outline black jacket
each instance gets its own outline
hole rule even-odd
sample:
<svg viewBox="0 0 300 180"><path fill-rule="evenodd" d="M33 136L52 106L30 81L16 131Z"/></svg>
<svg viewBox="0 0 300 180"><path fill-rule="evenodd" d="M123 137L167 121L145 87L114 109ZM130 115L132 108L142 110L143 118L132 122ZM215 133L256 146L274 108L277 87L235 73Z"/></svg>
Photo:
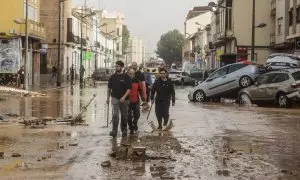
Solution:
<svg viewBox="0 0 300 180"><path fill-rule="evenodd" d="M172 99L172 103L175 103L175 91L174 86L169 78L168 77L167 81L163 81L160 78L155 81L151 90L151 100L154 100L155 92L156 94L155 101L158 102L170 102Z"/></svg>

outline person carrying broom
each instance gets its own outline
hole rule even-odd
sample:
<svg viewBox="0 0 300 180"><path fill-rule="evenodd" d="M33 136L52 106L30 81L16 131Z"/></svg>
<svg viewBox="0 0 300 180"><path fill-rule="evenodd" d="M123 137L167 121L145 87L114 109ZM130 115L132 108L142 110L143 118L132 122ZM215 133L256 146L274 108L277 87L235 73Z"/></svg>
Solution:
<svg viewBox="0 0 300 180"><path fill-rule="evenodd" d="M161 130L162 128L162 120L164 120L163 125L167 126L169 119L169 113L170 103L172 100L172 106L175 106L175 91L174 86L169 78L167 78L167 70L164 68L160 68L159 71L159 77L155 82L153 85L151 92L151 101L152 105L153 105L155 101L155 111L158 123L158 129Z"/></svg>

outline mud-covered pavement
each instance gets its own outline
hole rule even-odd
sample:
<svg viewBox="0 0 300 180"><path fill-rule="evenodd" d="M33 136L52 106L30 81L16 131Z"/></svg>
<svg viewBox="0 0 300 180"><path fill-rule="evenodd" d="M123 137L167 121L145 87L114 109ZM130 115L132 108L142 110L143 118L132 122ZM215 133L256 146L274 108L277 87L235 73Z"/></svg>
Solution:
<svg viewBox="0 0 300 180"><path fill-rule="evenodd" d="M146 119L147 112L143 112L139 123L140 127L140 132L138 136L119 137L115 140L108 136L111 126L106 129L106 108L105 103L106 85L98 85L98 88L87 88L81 91L77 86L49 92L47 97L25 97L0 95L0 115L6 115L8 122L1 122L0 127L0 179L138 179L213 179L264 179L271 180L278 179L287 180L300 179L300 146L299 121L300 109L287 109L248 107L240 107L234 104L214 103L201 104L188 102L187 98L188 88L177 87L176 92L176 106L171 108L171 117L174 121L175 127L169 132L153 132ZM33 128L24 126L18 123L20 117L11 117L16 114L27 119L33 117L64 117L78 113L81 107L85 105L96 92L96 98L89 107L84 118L89 126L72 126L61 124L50 124ZM112 153L118 147L146 147L146 161L133 161L129 158L116 158ZM112 163L110 167L102 167L101 163L108 160ZM149 119L155 122L154 112L152 112ZM2 159L1 152L5 153ZM13 154L21 157L12 157Z"/></svg>

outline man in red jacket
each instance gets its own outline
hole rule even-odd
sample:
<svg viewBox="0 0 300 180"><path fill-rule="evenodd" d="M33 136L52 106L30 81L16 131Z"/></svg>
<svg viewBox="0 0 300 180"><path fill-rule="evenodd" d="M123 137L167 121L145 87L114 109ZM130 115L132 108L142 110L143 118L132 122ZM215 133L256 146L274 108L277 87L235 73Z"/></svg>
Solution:
<svg viewBox="0 0 300 180"><path fill-rule="evenodd" d="M139 92L140 92L142 87L141 87L139 79L135 76L136 73L134 69L129 69L128 74L131 79L132 84L131 87L130 98L130 102L128 110L128 124L130 132L131 136L132 135L138 130L138 126L137 124L140 117L140 107ZM146 95L144 93L142 99L144 100L146 99Z"/></svg>

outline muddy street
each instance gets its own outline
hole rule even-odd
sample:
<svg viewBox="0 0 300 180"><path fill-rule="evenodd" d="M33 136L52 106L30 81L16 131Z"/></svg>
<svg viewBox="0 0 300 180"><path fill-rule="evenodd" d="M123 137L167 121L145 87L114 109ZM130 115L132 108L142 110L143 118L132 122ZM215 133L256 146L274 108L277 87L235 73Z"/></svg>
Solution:
<svg viewBox="0 0 300 180"><path fill-rule="evenodd" d="M0 179L140 179L257 179L272 180L276 179L289 180L300 179L300 142L299 121L300 109L263 108L255 107L241 107L232 103L195 103L189 102L187 96L190 87L176 87L176 106L171 108L171 117L174 121L174 127L169 131L153 131L148 122L153 121L156 125L155 112L151 112L149 121L146 120L147 112L143 112L139 122L140 130L138 136L129 136L122 139L120 133L117 139L113 139L108 135L111 128L111 123L107 129L105 97L106 99L106 85L97 84L97 88L87 88L82 90L77 86L50 91L46 97L23 97L16 95L0 94L0 113L3 117L0 121ZM60 119L78 114L81 108L89 102L94 93L98 95L88 108L83 118L87 125L72 126L61 123L47 123L47 125L27 127L19 123L20 120L46 117ZM132 156L128 156L129 152L141 148L146 148L146 154L136 159Z"/></svg>

